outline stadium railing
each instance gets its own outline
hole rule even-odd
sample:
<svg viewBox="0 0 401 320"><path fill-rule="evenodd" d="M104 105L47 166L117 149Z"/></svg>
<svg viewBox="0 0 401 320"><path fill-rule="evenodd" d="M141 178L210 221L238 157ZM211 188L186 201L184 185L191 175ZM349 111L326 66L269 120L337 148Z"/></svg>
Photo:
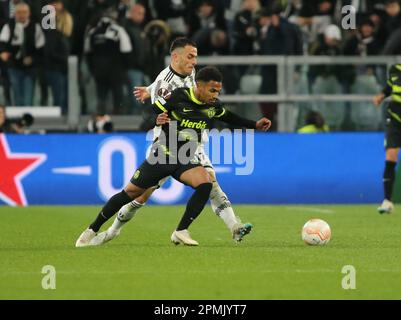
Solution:
<svg viewBox="0 0 401 320"><path fill-rule="evenodd" d="M362 57L340 56L333 57L331 56L230 56L226 57L220 56L214 56L210 57L198 57L198 65L213 65L218 66L227 65L231 66L247 64L249 66L276 65L277 69L277 94L260 94L222 95L221 100L228 103L250 103L273 102L279 103L277 120L279 132L293 132L296 127L296 122L299 111L298 107L300 103L305 103L309 104L318 103L332 103L336 102L351 103L370 103L374 94L379 93L363 94L326 94L302 93L295 93L297 69L304 69L297 73L308 73L308 66L348 66L352 68L356 66L383 66L388 70L391 65L395 63L401 63L401 56L378 56ZM383 78L385 81L385 74Z"/></svg>
<svg viewBox="0 0 401 320"><path fill-rule="evenodd" d="M323 104L329 109L344 107L349 109L357 105L369 104L376 91L371 89L362 93L349 93L337 92L331 93L319 92L308 89L300 89L300 87L308 87L310 80L310 67L317 66L349 66L349 68L357 68L365 66L375 66L382 74L378 82L377 88L384 84L386 70L394 63L401 63L401 56L378 56L362 57L340 56L333 57L329 56L212 56L208 57L198 57L198 66L213 65L220 67L227 66L231 68L242 66L259 68L256 74L260 75L260 67L268 65L277 66L277 94L260 94L258 88L253 88L249 94L238 91L233 94L223 94L220 100L235 105L242 104L248 106L248 110L245 114L255 116L260 115L258 104L265 102L278 102L277 126L278 132L294 132L301 118L302 110L317 109ZM68 114L57 119L49 119L38 123L42 129L54 129L77 130L81 131L85 128L90 116L82 114L81 106L79 82L78 58L73 56L69 58L68 99ZM142 115L113 115L114 126L116 130L138 130L143 120ZM92 89L87 100L92 101L97 100ZM91 113L95 111L89 109L86 113ZM242 106L238 106L236 111L241 110ZM88 85L87 81L83 81L84 85ZM168 56L165 61L169 64Z"/></svg>

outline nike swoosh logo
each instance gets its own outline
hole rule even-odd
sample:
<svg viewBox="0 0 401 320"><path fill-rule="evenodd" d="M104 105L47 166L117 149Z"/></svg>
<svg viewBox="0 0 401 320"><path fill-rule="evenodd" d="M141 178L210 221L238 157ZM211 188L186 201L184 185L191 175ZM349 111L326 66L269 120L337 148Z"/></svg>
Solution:
<svg viewBox="0 0 401 320"><path fill-rule="evenodd" d="M184 108L183 111L184 112L189 112L194 111L192 109L188 109Z"/></svg>

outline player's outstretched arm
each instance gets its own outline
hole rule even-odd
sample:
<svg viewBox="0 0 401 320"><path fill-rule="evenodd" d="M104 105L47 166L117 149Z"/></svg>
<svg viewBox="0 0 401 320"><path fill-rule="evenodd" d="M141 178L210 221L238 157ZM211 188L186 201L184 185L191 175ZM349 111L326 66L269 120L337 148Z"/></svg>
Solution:
<svg viewBox="0 0 401 320"><path fill-rule="evenodd" d="M135 97L139 102L144 103L145 101L146 100L150 98L150 94L147 89L147 87L135 87L133 91Z"/></svg>
<svg viewBox="0 0 401 320"><path fill-rule="evenodd" d="M222 115L217 115L216 118L227 123L235 126L247 128L254 129L262 131L266 131L270 128L271 124L270 120L266 118L261 119L256 122L252 120L246 119L240 116L225 109L224 108L221 114Z"/></svg>

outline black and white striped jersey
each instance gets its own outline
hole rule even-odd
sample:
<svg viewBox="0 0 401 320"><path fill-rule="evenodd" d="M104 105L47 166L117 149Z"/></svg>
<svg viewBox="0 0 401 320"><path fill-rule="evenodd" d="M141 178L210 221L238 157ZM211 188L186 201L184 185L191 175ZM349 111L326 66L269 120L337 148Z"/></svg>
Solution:
<svg viewBox="0 0 401 320"><path fill-rule="evenodd" d="M171 66L169 66L162 71L161 71L156 79L147 89L151 96L151 101L153 105L160 97L164 98L168 95L174 90L178 88L186 87L190 88L195 86L195 68L189 76L181 75L172 69Z"/></svg>
<svg viewBox="0 0 401 320"><path fill-rule="evenodd" d="M195 86L195 69L193 69L191 75L187 76L181 75L174 70L169 66L162 70L159 74L156 79L146 90L150 93L152 105L161 98L166 98L174 89L186 87L191 88ZM161 126L155 126L153 130L154 138L158 137L161 132Z"/></svg>

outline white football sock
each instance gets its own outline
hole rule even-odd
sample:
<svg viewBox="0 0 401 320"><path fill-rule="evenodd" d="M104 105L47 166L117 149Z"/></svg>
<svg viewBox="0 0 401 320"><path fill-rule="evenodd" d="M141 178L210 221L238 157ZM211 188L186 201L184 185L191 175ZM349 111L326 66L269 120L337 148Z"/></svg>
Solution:
<svg viewBox="0 0 401 320"><path fill-rule="evenodd" d="M218 183L214 181L210 196L211 204L212 208L216 215L220 217L224 222L231 232L234 226L234 225L240 223L239 219L235 215L230 202L227 197L227 196L222 190Z"/></svg>
<svg viewBox="0 0 401 320"><path fill-rule="evenodd" d="M113 223L109 229L112 231L117 231L121 229L128 221L130 221L137 211L139 209L144 205L135 200L123 206L119 211Z"/></svg>

